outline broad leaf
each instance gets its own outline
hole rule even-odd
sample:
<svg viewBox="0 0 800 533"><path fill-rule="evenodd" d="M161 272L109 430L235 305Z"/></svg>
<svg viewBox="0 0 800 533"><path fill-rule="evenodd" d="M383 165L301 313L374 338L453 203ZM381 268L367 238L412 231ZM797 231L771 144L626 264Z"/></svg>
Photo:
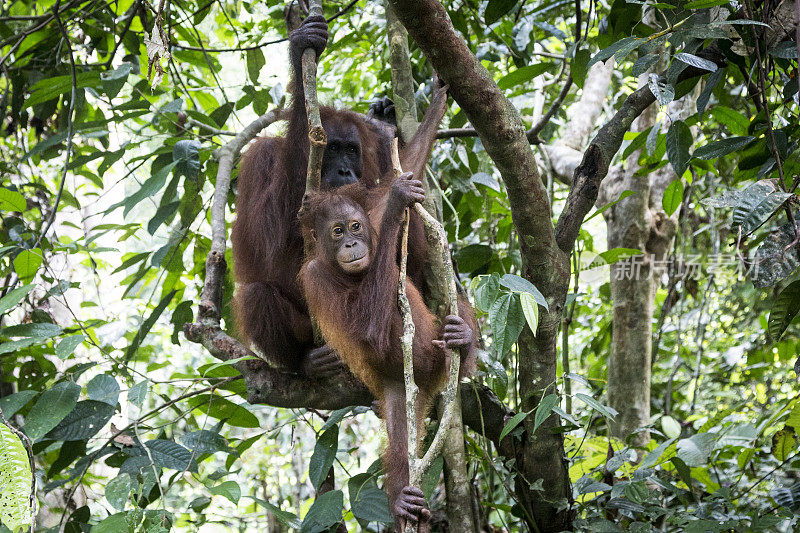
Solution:
<svg viewBox="0 0 800 533"><path fill-rule="evenodd" d="M78 403L72 411L52 430L44 437L49 440L73 441L89 439L97 434L114 415L115 407L104 402L92 400L85 400Z"/></svg>
<svg viewBox="0 0 800 533"><path fill-rule="evenodd" d="M663 194L662 201L662 207L667 215L672 215L680 206L683 200L684 188L681 178L677 178L670 183L666 188Z"/></svg>
<svg viewBox="0 0 800 533"><path fill-rule="evenodd" d="M23 430L32 442L36 442L56 426L72 411L76 404L81 390L80 386L70 381L63 381L55 385L41 395L28 414Z"/></svg>
<svg viewBox="0 0 800 533"><path fill-rule="evenodd" d="M742 236L747 236L759 227L779 209L792 194L778 189L775 180L763 180L753 184L743 191L733 213L733 225L740 227Z"/></svg>
<svg viewBox="0 0 800 533"><path fill-rule="evenodd" d="M0 421L0 522L14 533L19 529L26 530L32 523L33 516L30 501L31 489L33 485L33 478L28 454L20 438L7 426Z"/></svg>
<svg viewBox="0 0 800 533"><path fill-rule="evenodd" d="M318 496L304 518L300 529L301 533L322 533L341 521L342 517L343 497L342 491L338 490L333 490Z"/></svg>
<svg viewBox="0 0 800 533"><path fill-rule="evenodd" d="M773 342L778 341L786 329L795 317L800 311L800 280L795 280L783 289L774 303L771 310L769 318L769 333Z"/></svg>
<svg viewBox="0 0 800 533"><path fill-rule="evenodd" d="M689 150L693 142L691 131L687 125L681 120L677 120L672 123L666 135L666 148L668 159L677 176L681 177L686 170L690 159Z"/></svg>
<svg viewBox="0 0 800 533"><path fill-rule="evenodd" d="M309 462L309 478L314 488L318 490L320 486L327 476L329 471L333 464L338 448L338 425L334 425L324 431L317 441L311 458Z"/></svg>

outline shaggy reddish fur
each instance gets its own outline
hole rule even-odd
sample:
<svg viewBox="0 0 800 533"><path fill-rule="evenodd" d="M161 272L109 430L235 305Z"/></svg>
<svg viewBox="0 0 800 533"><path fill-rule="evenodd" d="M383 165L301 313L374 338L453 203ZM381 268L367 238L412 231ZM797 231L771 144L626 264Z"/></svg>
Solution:
<svg viewBox="0 0 800 533"><path fill-rule="evenodd" d="M408 483L408 463L405 394L401 340L402 319L397 302L399 271L397 261L399 233L402 222L396 215L386 212L381 220L379 233L375 231L375 223L371 215L367 220L373 240L372 259L365 273L355 276L343 272L337 264L330 261L320 246L301 269L300 278L308 306L329 346L335 349L354 374L362 380L381 403L388 433L388 447L384 456L384 468L387 475L386 487L391 504ZM419 388L417 411L418 436L424 435L424 422L435 396L445 384L447 371L444 350L432 342L442 337L442 327L439 321L427 308L413 281L409 280L406 290L415 326L413 344L414 378ZM302 220L304 231L314 229L318 217L327 220L332 212L343 203L357 204L365 214L372 205L368 200L371 195L362 185L354 184L331 192L314 195L306 205ZM462 350L462 376L472 372L475 364L474 343L469 349ZM460 314L476 333L475 318L467 301L460 301Z"/></svg>

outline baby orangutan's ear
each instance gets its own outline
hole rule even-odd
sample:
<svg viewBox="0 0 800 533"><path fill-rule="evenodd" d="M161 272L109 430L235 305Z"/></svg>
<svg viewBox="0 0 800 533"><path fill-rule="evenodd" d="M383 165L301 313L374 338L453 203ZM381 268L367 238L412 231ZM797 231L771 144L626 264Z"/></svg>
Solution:
<svg viewBox="0 0 800 533"><path fill-rule="evenodd" d="M317 236L315 228L310 230L310 235L313 241L316 242L317 240Z"/></svg>

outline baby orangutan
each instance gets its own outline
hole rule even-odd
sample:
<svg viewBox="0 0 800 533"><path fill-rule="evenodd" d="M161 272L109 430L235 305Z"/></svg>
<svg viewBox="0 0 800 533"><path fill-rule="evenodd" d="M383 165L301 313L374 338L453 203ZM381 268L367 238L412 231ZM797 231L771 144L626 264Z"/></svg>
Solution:
<svg viewBox="0 0 800 533"><path fill-rule="evenodd" d="M312 196L304 207L301 221L305 232L315 240L315 253L301 269L300 278L311 315L315 317L325 341L337 352L355 375L361 379L380 402L388 435L383 461L386 478L385 486L396 527L400 532L406 520L416 522L420 532L429 531L429 512L421 489L409 486L405 392L401 343L402 320L397 301L399 278L398 258L399 238L405 208L425 199L422 183L406 172L390 185L382 214L378 233L368 214L374 203L364 186L355 184ZM474 367L474 316L467 301L459 301L459 312L466 319L453 315L445 317L444 325L428 310L417 288L409 279L406 290L415 326L413 345L414 379L419 388L416 410L418 435L424 435L424 422L435 396L446 383L447 367L444 346L460 350L462 376Z"/></svg>

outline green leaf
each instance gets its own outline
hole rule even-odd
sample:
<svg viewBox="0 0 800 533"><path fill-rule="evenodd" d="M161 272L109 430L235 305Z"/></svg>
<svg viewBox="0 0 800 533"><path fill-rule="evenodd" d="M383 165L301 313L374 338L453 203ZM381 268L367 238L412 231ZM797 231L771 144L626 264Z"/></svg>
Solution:
<svg viewBox="0 0 800 533"><path fill-rule="evenodd" d="M701 58L695 55L683 52L675 53L675 58L691 66L713 72L718 68L714 62Z"/></svg>
<svg viewBox="0 0 800 533"><path fill-rule="evenodd" d="M371 522L391 523L393 519L388 506L388 499L386 493L378 487L374 475L369 473L362 473L351 477L348 481L348 488L351 511L358 521Z"/></svg>
<svg viewBox="0 0 800 533"><path fill-rule="evenodd" d="M472 175L470 179L470 183L483 185L497 192L501 192L501 187L497 180L491 175L487 173L483 172L479 172Z"/></svg>
<svg viewBox="0 0 800 533"><path fill-rule="evenodd" d="M662 207L665 213L670 216L679 208L683 200L684 190L684 186L681 178L677 178L670 183L666 188L663 194L662 201Z"/></svg>
<svg viewBox="0 0 800 533"><path fill-rule="evenodd" d="M618 413L611 408L603 405L589 395L582 393L576 393L575 396L578 400L579 399L606 418L613 420Z"/></svg>
<svg viewBox="0 0 800 533"><path fill-rule="evenodd" d="M120 391L120 387L115 378L108 374L99 374L92 379L87 385L87 393L90 399L108 404L113 407L116 407Z"/></svg>
<svg viewBox="0 0 800 533"><path fill-rule="evenodd" d="M318 496L304 518L300 529L301 533L322 533L341 521L342 517L343 498L343 494L341 490L333 490Z"/></svg>
<svg viewBox="0 0 800 533"><path fill-rule="evenodd" d="M456 251L455 257L461 272L474 272L487 264L492 258L494 253L491 246L483 244L470 244Z"/></svg>
<svg viewBox="0 0 800 533"><path fill-rule="evenodd" d="M264 55L261 49L258 48L254 49L250 49L246 51L246 59L248 74L250 79L254 85L258 85L258 80L261 70L265 65L266 63Z"/></svg>
<svg viewBox="0 0 800 533"><path fill-rule="evenodd" d="M570 68L570 72L572 75L574 81L578 87L582 89L588 72L588 64L591 56L588 49L583 48L576 51Z"/></svg>
<svg viewBox="0 0 800 533"><path fill-rule="evenodd" d="M71 381L63 381L56 384L50 389L43 392L28 414L23 430L33 443L39 440L62 421L75 407L81 390L80 386Z"/></svg>
<svg viewBox="0 0 800 533"><path fill-rule="evenodd" d="M223 496L236 505L241 497L241 488L235 481L229 480L209 488L210 493L214 495Z"/></svg>
<svg viewBox="0 0 800 533"><path fill-rule="evenodd" d="M484 19L486 24L490 25L496 22L517 5L518 0L489 0L485 10Z"/></svg>
<svg viewBox="0 0 800 533"><path fill-rule="evenodd" d="M26 530L32 523L33 517L30 498L33 479L28 453L19 437L7 426L0 422L0 520L11 532L16 533L18 529Z"/></svg>
<svg viewBox="0 0 800 533"><path fill-rule="evenodd" d="M254 428L259 426L259 422L257 417L243 406L236 404L229 400L215 395L212 400L210 396L206 394L196 397L191 401L191 405L202 412L207 414L212 417L221 420L226 420L229 425L237 427Z"/></svg>
<svg viewBox="0 0 800 533"><path fill-rule="evenodd" d="M129 402L140 408L141 408L144 403L148 390L149 380L144 380L130 387L128 391L127 397Z"/></svg>
<svg viewBox="0 0 800 533"><path fill-rule="evenodd" d="M686 170L690 159L689 150L693 142L691 131L687 125L681 120L676 120L671 125L666 135L666 148L668 159L677 176L681 177Z"/></svg>
<svg viewBox="0 0 800 533"><path fill-rule="evenodd" d="M327 476L329 471L333 464L338 448L338 425L333 425L321 434L316 443L313 454L309 462L309 478L315 489L319 490L320 486Z"/></svg>
<svg viewBox="0 0 800 533"><path fill-rule="evenodd" d="M63 360L73 353L77 346L81 344L85 337L81 334L66 336L60 340L55 349L55 352L58 357Z"/></svg>
<svg viewBox="0 0 800 533"><path fill-rule="evenodd" d="M648 86L660 105L666 105L674 99L675 93L675 88L661 80L657 74L651 73L648 78Z"/></svg>
<svg viewBox="0 0 800 533"><path fill-rule="evenodd" d="M31 107L51 100L65 93L71 92L73 84L73 80L71 75L65 75L61 76L46 77L37 82L30 87L30 95L24 104L24 108ZM76 77L76 88L81 89L87 87L95 87L100 85L101 80L99 70L93 70L78 73Z"/></svg>
<svg viewBox="0 0 800 533"><path fill-rule="evenodd" d="M502 430L499 438L497 442L501 442L506 435L507 435L517 427L532 411L523 412L514 415L505 425Z"/></svg>
<svg viewBox="0 0 800 533"><path fill-rule="evenodd" d="M133 65L129 62L125 62L112 71L107 71L100 74L103 90L109 98L113 98L118 95L125 83L132 69Z"/></svg>
<svg viewBox="0 0 800 533"><path fill-rule="evenodd" d="M743 191L733 212L733 225L741 227L742 236L746 236L758 228L777 211L792 194L780 190L774 180L762 180L753 184Z"/></svg>
<svg viewBox="0 0 800 533"><path fill-rule="evenodd" d="M593 65L599 61L605 61L621 51L621 55L626 55L634 49L644 42L644 41L635 37L625 37L600 51L592 57L588 64L587 69L591 68Z"/></svg>
<svg viewBox="0 0 800 533"><path fill-rule="evenodd" d="M526 320L535 338L538 327L538 318L539 314L538 305L533 295L527 292L520 293L520 300L522 308Z"/></svg>
<svg viewBox="0 0 800 533"><path fill-rule="evenodd" d="M4 313L19 303L35 286L34 284L29 284L13 289L0 300L0 315Z"/></svg>
<svg viewBox="0 0 800 533"><path fill-rule="evenodd" d="M652 53L643 55L637 59L632 68L632 74L636 77L640 76L646 72L658 61L659 55L655 53Z"/></svg>
<svg viewBox="0 0 800 533"><path fill-rule="evenodd" d="M8 419L15 414L26 405L32 399L38 394L36 390L23 390L0 399L0 410L7 419Z"/></svg>
<svg viewBox="0 0 800 533"><path fill-rule="evenodd" d="M719 69L711 74L697 99L696 106L697 104L697 111L702 114L706 108L713 90L716 86L724 77L726 69Z"/></svg>
<svg viewBox="0 0 800 533"><path fill-rule="evenodd" d="M278 507L266 501L257 498L251 497L251 499L269 511L273 515L285 526L290 528L297 529L301 528L301 522L299 518L291 512L283 511Z"/></svg>
<svg viewBox="0 0 800 533"><path fill-rule="evenodd" d="M132 478L128 473L122 473L108 481L105 488L105 497L114 509L121 511L125 508L131 490L134 486Z"/></svg>
<svg viewBox="0 0 800 533"><path fill-rule="evenodd" d="M774 457L779 461L784 461L793 454L797 443L797 434L791 429L785 428L775 433L772 438L772 444L771 451Z"/></svg>
<svg viewBox="0 0 800 533"><path fill-rule="evenodd" d="M544 62L530 65L519 68L502 77L497 83L498 87L502 90L506 90L512 87L529 81L551 69L553 64Z"/></svg>
<svg viewBox="0 0 800 533"><path fill-rule="evenodd" d="M20 280L27 281L33 278L37 272L43 261L42 252L39 248L22 250L13 260L13 267Z"/></svg>
<svg viewBox="0 0 800 533"><path fill-rule="evenodd" d="M666 415L661 418L661 426L663 431L666 436L672 439L679 437L681 433L681 427L678 421L668 415Z"/></svg>
<svg viewBox="0 0 800 533"><path fill-rule="evenodd" d="M555 407L559 405L560 399L559 395L552 393L546 396L542 399L537 407L534 422L534 434L539 426L548 418Z"/></svg>
<svg viewBox="0 0 800 533"><path fill-rule="evenodd" d="M70 441L85 440L90 438L99 433L115 413L115 407L104 402L92 400L85 400L77 403L74 409L49 432L44 436L48 440Z"/></svg>
<svg viewBox="0 0 800 533"><path fill-rule="evenodd" d="M173 441L164 439L154 439L145 443L156 466L182 471L186 470L197 474L197 465L192 455L191 451Z"/></svg>
<svg viewBox="0 0 800 533"><path fill-rule="evenodd" d="M223 451L229 452L233 451L228 445L226 439L214 431L206 430L200 430L182 435L181 439L182 443L197 454L212 454L216 452Z"/></svg>
<svg viewBox="0 0 800 533"><path fill-rule="evenodd" d="M513 294L501 294L494 303L489 311L489 319L493 331L494 345L498 358L502 359L505 354L510 350L512 346L517 340L525 323L525 319L522 312L521 306Z"/></svg>
<svg viewBox="0 0 800 533"><path fill-rule="evenodd" d="M155 171L142 185L140 189L121 202L113 206L108 210L113 210L121 205L124 206L123 217L127 216L130 211L143 200L154 196L164 187L167 177L174 167L178 165L178 161L174 161Z"/></svg>
<svg viewBox="0 0 800 533"><path fill-rule="evenodd" d="M133 339L125 354L124 360L127 362L131 360L136 353L147 334L160 316L169 304L178 290L173 289L163 298L149 316L143 322Z"/></svg>
<svg viewBox="0 0 800 533"><path fill-rule="evenodd" d="M800 311L800 280L795 280L783 289L775 301L770 312L768 331L773 342L778 341L794 318Z"/></svg>
<svg viewBox="0 0 800 533"><path fill-rule="evenodd" d="M679 440L677 444L677 457L690 467L698 467L705 464L714 448L717 438L716 434L706 433L698 433L688 438Z"/></svg>
<svg viewBox="0 0 800 533"><path fill-rule="evenodd" d="M670 438L670 439L662 443L649 453L644 459L639 466L639 468L651 468L657 464L664 453L664 452L675 440L674 438Z"/></svg>
<svg viewBox="0 0 800 533"><path fill-rule="evenodd" d="M549 308L546 300L539 290L529 281L519 276L512 274L505 274L500 279L500 285L501 285L515 292L524 293L528 293L533 296L536 302L547 310L549 310Z"/></svg>
<svg viewBox="0 0 800 533"><path fill-rule="evenodd" d="M4 187L0 187L0 210L8 211L25 212L27 204L23 195L17 191L8 189Z"/></svg>
<svg viewBox="0 0 800 533"><path fill-rule="evenodd" d="M10 337L26 337L41 340L51 338L58 335L62 332L62 328L55 324L44 322L33 322L29 323L21 324L6 327L0 330L0 334Z"/></svg>
<svg viewBox="0 0 800 533"><path fill-rule="evenodd" d="M730 4L728 0L694 0L685 4L684 9L702 9L719 6Z"/></svg>
<svg viewBox="0 0 800 533"><path fill-rule="evenodd" d="M201 166L199 156L199 152L201 145L199 141L183 139L177 142L173 149L173 161L177 164L175 172L188 178L195 179L199 176Z"/></svg>
<svg viewBox="0 0 800 533"><path fill-rule="evenodd" d="M709 160L724 156L737 151L748 145L755 138L750 136L738 136L736 137L730 137L719 141L711 142L703 146L698 148L694 151L693 156L704 160Z"/></svg>
<svg viewBox="0 0 800 533"><path fill-rule="evenodd" d="M760 288L770 287L792 274L800 265L800 261L795 253L787 253L787 249L795 242L795 231L791 222L789 222L769 233L756 250L754 265L750 270L749 274L755 287Z"/></svg>

